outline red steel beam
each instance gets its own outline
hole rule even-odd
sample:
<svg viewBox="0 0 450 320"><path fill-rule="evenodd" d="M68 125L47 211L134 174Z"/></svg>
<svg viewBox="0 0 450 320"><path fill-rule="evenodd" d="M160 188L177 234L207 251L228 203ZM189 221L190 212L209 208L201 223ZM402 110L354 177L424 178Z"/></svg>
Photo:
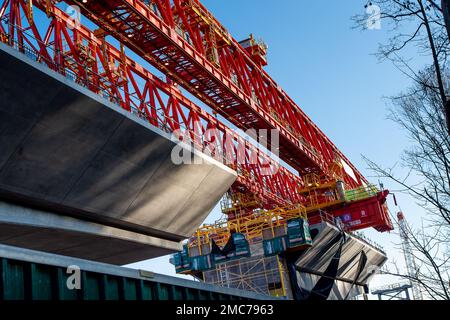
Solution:
<svg viewBox="0 0 450 320"><path fill-rule="evenodd" d="M326 178L330 177L329 167L337 157L345 161L353 171L356 180L346 173L344 177L348 186L356 187L368 182L342 153L280 87L251 57L246 51L207 10L198 0L153 0L149 1L131 0L99 0L95 1L65 0L66 3L79 6L84 15L174 80L238 127L244 129L278 129L280 133L280 157L302 174L314 172L320 174Z"/></svg>
<svg viewBox="0 0 450 320"><path fill-rule="evenodd" d="M54 70L138 116L153 126L170 133L182 132L193 142L193 146L203 152L207 152L238 172L238 178L233 188L241 192L255 193L262 201L263 207L268 208L304 202L296 190L303 185L302 179L278 164L266 153L228 128L216 118L185 97L173 81L164 81L154 75L126 55L124 50L117 49L104 38L81 25L74 25L70 17L55 6L45 7L45 1L34 0L35 10L40 9L47 11L47 20L39 19L39 28L33 19L33 13L26 0L2 0L0 4L0 40L10 45ZM276 167L269 172L268 166Z"/></svg>
<svg viewBox="0 0 450 320"><path fill-rule="evenodd" d="M212 155L226 155L219 159L237 171L239 176L232 189L245 193L254 193L262 200L263 208L269 209L294 203L306 203L306 199L298 193L299 188L305 187L302 179L281 166L277 166L274 160L263 151L228 128L216 118L185 97L174 82L170 80L165 81L155 76L128 56L122 46L120 50L113 45L99 32L94 32L79 24L74 24L69 16L53 5L48 6L46 0L35 0L32 7L26 0L0 0L0 41L6 43L50 68L138 116L151 125L169 133L174 133L182 130L195 142L193 146L203 152L210 150ZM374 227L380 231L391 230L391 223L381 200L369 199L349 206L355 209L351 217L361 222L352 228ZM33 8L46 11L47 19L39 18L39 28L34 18ZM330 212L335 216L341 216L349 208L344 208ZM267 173L267 166L276 166L277 170ZM361 210L371 210L369 215L361 215ZM214 150L223 150L216 154Z"/></svg>

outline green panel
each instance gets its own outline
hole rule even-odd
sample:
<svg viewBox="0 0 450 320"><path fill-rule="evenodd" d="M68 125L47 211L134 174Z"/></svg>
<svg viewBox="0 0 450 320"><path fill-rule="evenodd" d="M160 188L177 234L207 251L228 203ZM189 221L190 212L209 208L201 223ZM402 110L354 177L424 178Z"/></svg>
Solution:
<svg viewBox="0 0 450 320"><path fill-rule="evenodd" d="M210 300L220 300L220 295L219 293L211 292L210 293Z"/></svg>
<svg viewBox="0 0 450 320"><path fill-rule="evenodd" d="M177 273L182 273L188 271L190 271L190 265L191 263L190 258L187 252L186 253L187 248L183 250L185 251L177 253L172 256L172 259Z"/></svg>
<svg viewBox="0 0 450 320"><path fill-rule="evenodd" d="M155 289L155 296L157 300L169 300L169 289L168 285L157 283L156 282Z"/></svg>
<svg viewBox="0 0 450 320"><path fill-rule="evenodd" d="M200 290L198 293L198 300L210 300L210 293L207 291Z"/></svg>
<svg viewBox="0 0 450 320"><path fill-rule="evenodd" d="M32 300L52 300L52 271L50 267L41 265L31 264L30 267L31 284L31 288Z"/></svg>
<svg viewBox="0 0 450 320"><path fill-rule="evenodd" d="M137 300L137 283L135 280L131 279L122 278L122 288L123 296L124 300Z"/></svg>
<svg viewBox="0 0 450 320"><path fill-rule="evenodd" d="M224 300L228 300L228 296L222 294L218 294L218 300L222 300L220 301Z"/></svg>
<svg viewBox="0 0 450 320"><path fill-rule="evenodd" d="M22 300L26 299L45 300L54 298L60 300L75 300L79 299L90 300L136 300L140 299L145 300L226 300L240 298L228 295L179 286L153 282L146 280L129 278L81 271L81 290L68 290L67 281L71 274L67 274L65 268L4 259L0 259L0 300Z"/></svg>
<svg viewBox="0 0 450 320"><path fill-rule="evenodd" d="M284 235L283 237L279 237L272 239L268 240L264 240L263 243L264 253L266 257L269 257L274 256L283 252L286 251L286 238Z"/></svg>
<svg viewBox="0 0 450 320"><path fill-rule="evenodd" d="M169 286L170 290L170 300L175 300L177 301L184 300L184 295L183 295L185 287L173 286L171 285Z"/></svg>
<svg viewBox="0 0 450 320"><path fill-rule="evenodd" d="M86 300L100 300L100 285L99 280L97 275L92 273L82 272L82 281L83 299Z"/></svg>
<svg viewBox="0 0 450 320"><path fill-rule="evenodd" d="M308 221L305 220L304 223L304 232L305 238L308 243L312 244L312 239L310 231L310 227Z"/></svg>
<svg viewBox="0 0 450 320"><path fill-rule="evenodd" d="M288 233L287 237L288 241L288 247L291 248L310 246L312 244L312 240L309 231L309 225L307 221L303 219L295 219L289 221L287 225Z"/></svg>
<svg viewBox="0 0 450 320"><path fill-rule="evenodd" d="M152 290L153 292L153 288L152 283L141 280L140 281L141 299L144 300L153 300L153 295Z"/></svg>
<svg viewBox="0 0 450 320"><path fill-rule="evenodd" d="M234 241L236 248L236 258L249 257L251 256L250 247L248 242L243 234L239 233L234 233L233 236Z"/></svg>
<svg viewBox="0 0 450 320"><path fill-rule="evenodd" d="M209 254L210 255L206 255L194 257L191 258L191 270L200 271L204 271L212 269L215 267L215 263L213 255Z"/></svg>
<svg viewBox="0 0 450 320"><path fill-rule="evenodd" d="M194 301L199 300L199 291L195 289L185 288L186 296L186 300L189 300Z"/></svg>
<svg viewBox="0 0 450 320"><path fill-rule="evenodd" d="M3 296L4 300L21 300L25 299L25 288L24 286L25 282L25 278L24 265L19 262L9 260L5 259L2 259L2 278L4 279L3 284Z"/></svg>
<svg viewBox="0 0 450 320"><path fill-rule="evenodd" d="M120 299L119 290L119 279L115 277L106 275L103 275L103 295L105 300L118 300Z"/></svg>
<svg viewBox="0 0 450 320"><path fill-rule="evenodd" d="M0 258L0 301L4 300L4 289L5 277L3 271L4 268L3 267L4 261L6 261L6 259Z"/></svg>

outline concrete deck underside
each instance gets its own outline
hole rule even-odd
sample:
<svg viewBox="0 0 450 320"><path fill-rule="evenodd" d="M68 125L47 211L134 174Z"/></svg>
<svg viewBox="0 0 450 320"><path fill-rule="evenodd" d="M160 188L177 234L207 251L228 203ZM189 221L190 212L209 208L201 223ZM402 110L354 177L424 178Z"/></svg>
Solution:
<svg viewBox="0 0 450 320"><path fill-rule="evenodd" d="M192 153L192 157L205 159L204 164L176 166L171 160L171 153L175 143L171 141L169 135L104 99L1 44L0 53L0 197L5 200L59 214L114 227L171 241L178 241L189 236L203 221L236 179L236 173L225 166L196 152Z"/></svg>
<svg viewBox="0 0 450 320"><path fill-rule="evenodd" d="M0 201L0 243L12 246L47 252L89 260L118 265L123 265L173 253L181 249L179 243L161 239L95 223L16 205Z"/></svg>

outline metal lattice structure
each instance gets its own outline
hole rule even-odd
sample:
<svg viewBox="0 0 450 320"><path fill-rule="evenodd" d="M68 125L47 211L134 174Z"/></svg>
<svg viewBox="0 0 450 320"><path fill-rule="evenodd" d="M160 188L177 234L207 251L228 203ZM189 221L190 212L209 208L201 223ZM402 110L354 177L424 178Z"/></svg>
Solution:
<svg viewBox="0 0 450 320"><path fill-rule="evenodd" d="M414 287L409 283L396 283L398 284L394 284L377 288L371 291L373 295L377 295L379 300L383 300L383 297L388 298L388 300L411 300L410 298L409 289L411 289ZM404 292L404 297L403 295Z"/></svg>
<svg viewBox="0 0 450 320"><path fill-rule="evenodd" d="M252 257L245 259L241 259L217 265L215 269L203 272L202 278L205 283L212 284L222 287L229 288L234 288L275 297L291 297L290 289L288 277L285 265L279 256L265 257L261 251L260 244L256 244L251 246L253 253Z"/></svg>
<svg viewBox="0 0 450 320"><path fill-rule="evenodd" d="M0 0L0 41L71 81L110 101L136 117L186 143L190 142L192 147L232 168L238 176L221 206L226 218L211 225L201 226L186 245L187 250L177 256L182 263L185 258L195 267L190 269L181 264L182 272L199 274L199 265L207 266L202 275L204 281L226 287L243 289L275 296L289 297L285 267L279 256L280 252L301 250L312 245L308 224L320 223L325 215L330 222L337 221L347 232L372 227L381 232L393 230L386 205L387 191L380 191L374 187L272 78L263 68L267 63L267 45L253 36L240 42L234 39L223 25L197 0ZM279 158L289 166L281 165L264 146L247 139L237 130L275 130L279 137ZM226 245L242 245L233 242L236 235L247 245L230 261ZM81 20L64 11L64 5L71 5L76 13L80 10ZM277 139L270 135L263 142L270 146ZM216 262L216 250L223 256Z"/></svg>
<svg viewBox="0 0 450 320"><path fill-rule="evenodd" d="M399 212L397 215L400 231L400 236L402 240L402 247L406 265L407 272L408 276L412 279L417 278L418 269L413 253L407 230L408 230L408 226L406 221L402 212ZM409 281L411 286L414 300L423 300L423 296L421 291L417 284L416 285L413 281Z"/></svg>
<svg viewBox="0 0 450 320"><path fill-rule="evenodd" d="M120 106L156 127L176 135L182 133L191 139L196 149L214 157L236 170L238 178L230 191L256 197L261 210L275 210L279 207L303 205L310 216L318 215L325 206L330 215L344 215L340 209L344 203L338 197L338 183L344 183L347 189L367 188L368 182L343 154L262 68L267 64L266 56L267 46L251 37L241 42L234 39L228 32L198 0L100 0L96 1L84 0L0 0L0 40L65 77ZM373 227L380 231L392 230L392 224L385 208L386 192L376 192L370 197L361 199L345 209L348 229ZM277 129L280 137L279 155L281 159L295 169L294 172L277 163L265 149L244 139L215 116L219 115L239 129ZM79 7L83 17L90 20L90 28L70 16L60 8L65 4ZM200 106L189 99L182 88L198 99L206 106ZM144 65L133 59L136 54L145 61ZM154 75L152 68L159 70L165 78ZM312 181L313 189L307 177L314 177Z"/></svg>

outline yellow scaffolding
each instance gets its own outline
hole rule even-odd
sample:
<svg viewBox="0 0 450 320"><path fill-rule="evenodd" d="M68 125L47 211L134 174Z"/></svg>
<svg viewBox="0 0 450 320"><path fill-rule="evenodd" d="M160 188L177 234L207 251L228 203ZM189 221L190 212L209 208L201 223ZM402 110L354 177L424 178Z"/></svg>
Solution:
<svg viewBox="0 0 450 320"><path fill-rule="evenodd" d="M217 245L222 246L226 245L232 233L241 233L245 235L251 249L251 257L216 264L215 270L203 271L203 278L204 282L226 287L235 288L280 297L289 297L291 289L285 285L288 281L286 267L280 256L265 257L263 247L263 239L279 236L280 227L285 227L288 220L299 218L307 219L307 214L349 202L362 200L376 195L379 191L375 186L371 185L350 190L346 190L342 180L326 180L315 174L310 174L303 177L305 185L297 191L306 199L306 207L302 205L295 205L269 210L261 210L261 203L257 196L252 194L228 193L221 203L221 208L224 214L228 215L228 219L220 220L212 224L206 224L200 227L188 243L188 247L198 249L201 255L202 248L207 248L213 239ZM336 177L340 176L341 165L337 162L333 169Z"/></svg>
<svg viewBox="0 0 450 320"><path fill-rule="evenodd" d="M185 5L192 10L204 24L209 26L219 37L222 40L227 44L225 45L231 45L231 36L227 30L219 23L217 21L198 1L194 0L189 0Z"/></svg>
<svg viewBox="0 0 450 320"><path fill-rule="evenodd" d="M222 199L221 204L221 209L224 214L233 214L236 216L240 214L247 209L252 208L257 208L261 206L261 202L255 194L227 193L227 195Z"/></svg>
<svg viewBox="0 0 450 320"><path fill-rule="evenodd" d="M272 210L263 210L259 209L255 210L250 214L245 216L240 216L233 219L223 219L218 221L213 224L205 224L198 229L190 240L188 246L191 247L200 247L204 244L209 244L211 240L215 241L217 245L222 246L228 242L229 238L232 233L241 233L245 235L249 243L262 239L262 234L264 230L271 230L272 234L275 235L275 228L286 224L286 221L297 218L307 219L305 207L299 205L282 208L276 208Z"/></svg>
<svg viewBox="0 0 450 320"><path fill-rule="evenodd" d="M249 258L237 260L220 264L213 270L203 272L203 278L206 283L212 284L224 287L240 289L268 295L276 297L288 297L290 290L287 286L287 274L285 265L278 256L266 257L263 255L257 255Z"/></svg>

